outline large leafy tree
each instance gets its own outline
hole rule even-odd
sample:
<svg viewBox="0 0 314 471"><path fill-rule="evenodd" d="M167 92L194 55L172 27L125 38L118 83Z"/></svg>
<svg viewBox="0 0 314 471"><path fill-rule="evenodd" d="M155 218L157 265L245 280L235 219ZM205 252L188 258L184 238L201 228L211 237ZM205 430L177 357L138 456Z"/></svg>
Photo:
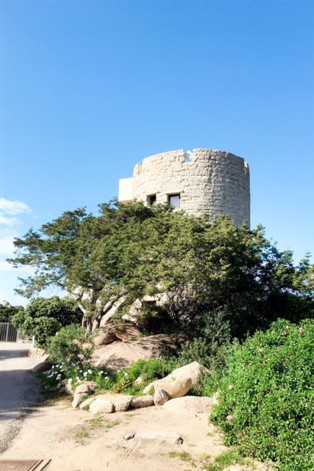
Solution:
<svg viewBox="0 0 314 471"><path fill-rule="evenodd" d="M12 323L25 334L36 337L36 343L40 346L46 346L50 336L52 336L63 327L73 324L77 324L81 321L81 316L74 300L66 297L60 298L57 296L49 298L43 298L39 297L34 299L27 305L25 309L20 309L12 318Z"/></svg>
<svg viewBox="0 0 314 471"><path fill-rule="evenodd" d="M10 261L16 266L31 265L36 269L34 275L21 281L20 294L32 297L51 284L64 288L75 297L83 314L83 325L88 328L99 325L104 316L110 316L113 306L118 306L126 312L135 300L162 292L167 293L169 300L162 313L178 325L195 333L199 328L206 329L205 320L217 315L219 319L224 318L230 323L233 334L239 336L279 316L294 318L313 314L313 267L307 257L294 267L291 251L281 252L266 239L262 226L250 231L246 224L238 229L226 216L219 217L211 224L207 215L198 218L174 211L168 206L145 207L141 202L128 205L112 202L100 206L100 213L97 217L86 213L84 209L69 211L36 232L31 230L22 238L15 240L16 257Z"/></svg>

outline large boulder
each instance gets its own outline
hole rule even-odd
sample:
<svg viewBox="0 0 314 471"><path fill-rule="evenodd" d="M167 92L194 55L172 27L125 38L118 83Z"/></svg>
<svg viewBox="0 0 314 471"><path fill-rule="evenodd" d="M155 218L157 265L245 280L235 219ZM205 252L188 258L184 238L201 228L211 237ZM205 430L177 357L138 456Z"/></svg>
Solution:
<svg viewBox="0 0 314 471"><path fill-rule="evenodd" d="M153 394L157 389L161 389L166 391L172 398L179 397L186 395L190 389L194 386L199 384L204 376L208 370L197 362L196 361L189 364L174 370L168 375L162 379L153 382L144 388L143 394Z"/></svg>
<svg viewBox="0 0 314 471"><path fill-rule="evenodd" d="M96 348L98 348L104 345L107 345L115 341L132 341L140 339L141 333L137 327L132 323L119 321L121 322L112 322L107 324L103 327L94 331L94 339L93 341Z"/></svg>
<svg viewBox="0 0 314 471"><path fill-rule="evenodd" d="M177 337L172 335L160 334L139 338L136 340L131 340L115 341L108 345L101 346L94 351L93 356L93 363L98 367L105 367L115 372L122 368L129 367L136 361L140 359L148 359L152 357L160 357L165 348L171 348L175 349L177 344Z"/></svg>

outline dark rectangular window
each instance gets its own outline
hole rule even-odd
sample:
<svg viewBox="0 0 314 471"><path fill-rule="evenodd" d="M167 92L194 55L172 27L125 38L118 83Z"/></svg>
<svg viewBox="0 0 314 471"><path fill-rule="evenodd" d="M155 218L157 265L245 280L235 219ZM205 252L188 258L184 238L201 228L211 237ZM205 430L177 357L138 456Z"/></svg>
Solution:
<svg viewBox="0 0 314 471"><path fill-rule="evenodd" d="M180 194L171 194L173 195L168 195L168 203L175 209L180 209Z"/></svg>
<svg viewBox="0 0 314 471"><path fill-rule="evenodd" d="M153 206L157 204L156 198L156 194L151 194L153 195L148 195L147 198L147 203L149 206Z"/></svg>

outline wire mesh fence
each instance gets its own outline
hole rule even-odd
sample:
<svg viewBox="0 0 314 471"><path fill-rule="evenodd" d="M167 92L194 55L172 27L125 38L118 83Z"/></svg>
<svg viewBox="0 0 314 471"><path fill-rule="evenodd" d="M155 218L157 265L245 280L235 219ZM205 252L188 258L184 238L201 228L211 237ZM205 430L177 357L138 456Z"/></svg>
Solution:
<svg viewBox="0 0 314 471"><path fill-rule="evenodd" d="M15 342L17 341L17 330L12 324L8 323L0 323L0 341Z"/></svg>

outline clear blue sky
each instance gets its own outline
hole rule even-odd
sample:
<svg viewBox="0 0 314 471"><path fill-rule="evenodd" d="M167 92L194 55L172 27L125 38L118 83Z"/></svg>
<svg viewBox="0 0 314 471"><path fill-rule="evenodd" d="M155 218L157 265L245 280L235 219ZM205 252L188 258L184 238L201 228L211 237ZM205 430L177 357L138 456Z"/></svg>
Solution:
<svg viewBox="0 0 314 471"><path fill-rule="evenodd" d="M307 251L314 252L314 103L313 95L314 69L314 3L310 1L128 1L1 1L1 125L2 269L0 298L15 304L25 304L26 300L15 296L13 290L21 273L12 270L3 260L12 253L12 237L23 235L31 227L37 228L67 211L83 206L96 214L98 204L117 196L119 178L131 176L135 164L150 155L170 150L206 147L228 151L243 157L249 162L251 174L251 212L252 228L261 222L266 228L266 235L276 241L280 249L293 249L297 262Z"/></svg>

